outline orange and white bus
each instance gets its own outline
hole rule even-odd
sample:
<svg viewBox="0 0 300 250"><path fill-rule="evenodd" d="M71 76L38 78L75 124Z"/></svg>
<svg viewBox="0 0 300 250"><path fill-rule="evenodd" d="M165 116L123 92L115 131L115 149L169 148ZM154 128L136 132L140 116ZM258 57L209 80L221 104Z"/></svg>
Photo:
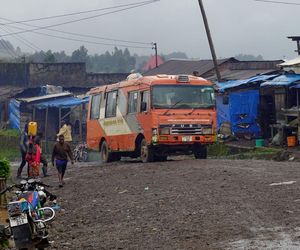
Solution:
<svg viewBox="0 0 300 250"><path fill-rule="evenodd" d="M124 81L114 84L97 87L90 90L90 99L87 123L87 142L89 149L100 151L102 161L107 162L120 160L121 156L140 157L143 162L149 162L157 160L166 160L168 155L193 153L196 159L202 159L207 157L207 145L213 143L216 139L216 110L213 84L203 78L185 75L170 75L142 76L138 74L132 74Z"/></svg>

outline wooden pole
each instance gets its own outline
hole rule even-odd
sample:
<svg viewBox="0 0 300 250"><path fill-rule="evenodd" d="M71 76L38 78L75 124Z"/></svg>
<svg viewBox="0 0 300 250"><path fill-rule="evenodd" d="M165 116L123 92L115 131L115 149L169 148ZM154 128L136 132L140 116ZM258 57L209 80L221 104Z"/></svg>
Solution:
<svg viewBox="0 0 300 250"><path fill-rule="evenodd" d="M210 48L213 61L217 78L218 82L222 81L221 80L221 77L217 61L217 59L214 47L213 42L211 35L211 34L208 23L207 18L204 7L202 0L198 0L203 19L206 32Z"/></svg>
<svg viewBox="0 0 300 250"><path fill-rule="evenodd" d="M36 117L36 109L37 108L33 107L33 118L32 116L33 119L31 120L35 121Z"/></svg>
<svg viewBox="0 0 300 250"><path fill-rule="evenodd" d="M297 137L298 143L299 145L300 139L300 117L299 102L299 91L300 90L296 89L297 97L297 118L298 122L297 127L298 125L297 132Z"/></svg>
<svg viewBox="0 0 300 250"><path fill-rule="evenodd" d="M2 195L0 197L0 207L2 208L6 208L7 204L7 199L6 194ZM6 187L6 179L4 178L0 178L0 191L4 190Z"/></svg>
<svg viewBox="0 0 300 250"><path fill-rule="evenodd" d="M61 108L59 108L59 130L61 127Z"/></svg>
<svg viewBox="0 0 300 250"><path fill-rule="evenodd" d="M79 115L80 119L79 133L80 135L80 141L81 143L83 138L82 133L82 125L83 121L82 123L83 118L82 120L83 110L83 105L84 104L80 105L80 117Z"/></svg>
<svg viewBox="0 0 300 250"><path fill-rule="evenodd" d="M47 106L46 110L45 119L45 133L44 131L45 137L44 135L45 139L45 150L48 155L48 146L47 133L48 125L47 127L48 123L48 112L49 108Z"/></svg>

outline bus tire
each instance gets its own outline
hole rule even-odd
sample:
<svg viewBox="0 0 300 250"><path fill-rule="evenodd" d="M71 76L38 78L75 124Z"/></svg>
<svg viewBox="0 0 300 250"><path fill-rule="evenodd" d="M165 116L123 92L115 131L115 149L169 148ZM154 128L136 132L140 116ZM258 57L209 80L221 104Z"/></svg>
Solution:
<svg viewBox="0 0 300 250"><path fill-rule="evenodd" d="M113 156L111 152L110 152L107 144L106 141L103 141L101 145L101 147L100 156L103 163L107 163L112 161L113 160Z"/></svg>
<svg viewBox="0 0 300 250"><path fill-rule="evenodd" d="M145 138L141 141L140 150L140 157L143 163L152 162L154 157L153 156L153 149L151 149L151 147L147 145L146 139Z"/></svg>
<svg viewBox="0 0 300 250"><path fill-rule="evenodd" d="M207 159L207 147L203 145L196 144L194 147L193 153L194 151L194 157L197 159Z"/></svg>

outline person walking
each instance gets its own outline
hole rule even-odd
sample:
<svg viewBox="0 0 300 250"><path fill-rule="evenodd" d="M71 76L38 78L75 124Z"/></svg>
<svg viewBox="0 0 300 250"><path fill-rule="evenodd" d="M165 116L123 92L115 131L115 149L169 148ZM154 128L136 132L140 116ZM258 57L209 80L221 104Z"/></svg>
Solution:
<svg viewBox="0 0 300 250"><path fill-rule="evenodd" d="M70 158L72 165L74 164L74 160L71 148L69 144L64 140L64 135L59 135L59 141L54 144L52 155L52 166L56 165L57 171L58 171L59 187L63 187L64 183L63 179L64 177L67 166L68 161L68 157Z"/></svg>
<svg viewBox="0 0 300 250"><path fill-rule="evenodd" d="M40 161L42 164L42 169L43 177L47 177L49 176L48 171L48 164L45 154L43 154L42 146L41 141L41 137L42 137L41 135L37 135L35 138L35 145L36 143L39 147L41 152L40 157Z"/></svg>
<svg viewBox="0 0 300 250"><path fill-rule="evenodd" d="M41 154L41 150L40 146L37 142L33 136L29 142L28 150L26 154L25 158L28 163L28 177L31 178L38 178L40 174L40 170Z"/></svg>
<svg viewBox="0 0 300 250"><path fill-rule="evenodd" d="M27 162L26 159L26 155L28 148L29 144L28 129L28 124L26 123L24 127L24 129L21 134L20 141L20 145L21 159L21 163L17 171L17 178L21 178L22 171Z"/></svg>
<svg viewBox="0 0 300 250"><path fill-rule="evenodd" d="M64 124L60 129L58 134L57 135L57 141L59 140L59 136L62 135L64 136L64 141L67 142L71 143L72 141L72 128L71 123L67 121L63 121L63 125Z"/></svg>

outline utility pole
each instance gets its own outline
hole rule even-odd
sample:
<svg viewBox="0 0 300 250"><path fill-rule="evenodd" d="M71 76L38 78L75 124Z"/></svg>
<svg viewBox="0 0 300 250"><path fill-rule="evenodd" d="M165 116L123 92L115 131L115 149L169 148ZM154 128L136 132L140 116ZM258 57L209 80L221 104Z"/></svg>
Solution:
<svg viewBox="0 0 300 250"><path fill-rule="evenodd" d="M300 54L300 36L290 36L286 38L293 40L291 41L296 41L297 45L297 50L294 51L298 53L299 56Z"/></svg>
<svg viewBox="0 0 300 250"><path fill-rule="evenodd" d="M155 50L155 55L156 69L158 66L158 60L157 47L157 43L152 43L152 45L153 47L151 48Z"/></svg>
<svg viewBox="0 0 300 250"><path fill-rule="evenodd" d="M26 86L28 84L27 79L27 74L26 63L26 59L25 55L21 57L24 71L24 82Z"/></svg>
<svg viewBox="0 0 300 250"><path fill-rule="evenodd" d="M202 0L198 0L204 23L207 36L210 48L213 61L215 69L218 82L219 82L221 81L221 77L217 61L217 59L213 43L209 27L208 23L207 18L204 7Z"/></svg>

